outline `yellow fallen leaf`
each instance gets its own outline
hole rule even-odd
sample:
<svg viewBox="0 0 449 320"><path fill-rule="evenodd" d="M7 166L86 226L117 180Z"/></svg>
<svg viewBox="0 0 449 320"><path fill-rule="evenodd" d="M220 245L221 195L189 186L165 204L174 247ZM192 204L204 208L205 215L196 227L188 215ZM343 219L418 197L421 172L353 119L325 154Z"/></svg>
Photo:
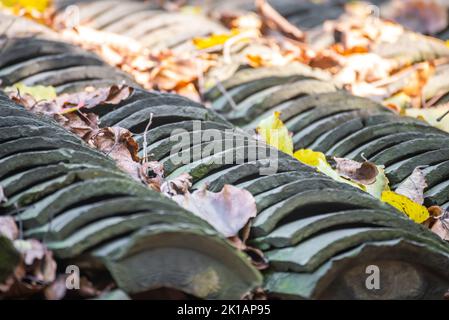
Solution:
<svg viewBox="0 0 449 320"><path fill-rule="evenodd" d="M382 193L381 200L391 205L400 211L404 213L411 219L417 223L422 223L429 218L429 213L426 207L423 206L404 196L392 191L384 191Z"/></svg>
<svg viewBox="0 0 449 320"><path fill-rule="evenodd" d="M213 34L209 37L195 38L192 40L194 44L197 49L201 50L213 47L220 45L222 45L231 38L239 34L241 32L237 29L232 29L230 32L221 34Z"/></svg>
<svg viewBox="0 0 449 320"><path fill-rule="evenodd" d="M51 86L44 86L40 85L36 86L27 86L20 82L19 82L10 87L5 88L5 91L17 91L21 94L28 94L32 96L33 96L36 101L49 100L51 100L57 97L57 94L55 88Z"/></svg>
<svg viewBox="0 0 449 320"><path fill-rule="evenodd" d="M287 128L279 118L280 112L275 111L273 115L261 121L260 122L256 130L264 139L266 143L275 147L279 150L290 155L293 155L293 143L291 135L289 133Z"/></svg>
<svg viewBox="0 0 449 320"><path fill-rule="evenodd" d="M326 160L318 159L318 164L316 167L319 171L331 178L339 182L345 183L361 189L365 191L365 190L364 186L347 179L344 178L340 176L338 172L333 169L332 167Z"/></svg>
<svg viewBox="0 0 449 320"><path fill-rule="evenodd" d="M49 0L0 0L0 2L4 7L11 8L15 8L24 9L28 12L37 11L42 13L43 12L49 7L51 1Z"/></svg>
<svg viewBox="0 0 449 320"><path fill-rule="evenodd" d="M319 162L320 159L326 162L326 158L324 154L320 152L316 152L310 149L300 149L295 152L293 156L298 160L306 164L314 167L318 166Z"/></svg>
<svg viewBox="0 0 449 320"><path fill-rule="evenodd" d="M327 161L325 156L323 153L314 151L310 149L300 149L295 152L293 156L298 160L306 164L317 168L317 170L331 178L339 182L345 183L361 189L365 190L363 186L359 185L359 184L344 178L340 176L338 172L333 169L331 165Z"/></svg>
<svg viewBox="0 0 449 320"><path fill-rule="evenodd" d="M254 54L247 54L246 57L247 60L249 65L254 68L265 66L266 62L264 60L260 55Z"/></svg>

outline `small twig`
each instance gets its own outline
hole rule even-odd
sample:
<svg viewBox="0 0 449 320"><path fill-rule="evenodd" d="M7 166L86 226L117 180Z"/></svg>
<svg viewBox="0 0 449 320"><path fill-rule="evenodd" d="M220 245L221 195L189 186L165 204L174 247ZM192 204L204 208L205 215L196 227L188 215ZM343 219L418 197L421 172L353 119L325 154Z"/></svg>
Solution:
<svg viewBox="0 0 449 320"><path fill-rule="evenodd" d="M257 10L265 22L266 25L271 28L280 32L286 36L293 39L301 41L305 40L305 33L298 28L292 24L280 14L268 3L264 0L256 0L255 3Z"/></svg>
<svg viewBox="0 0 449 320"><path fill-rule="evenodd" d="M445 90L439 90L441 91L437 92L435 96L434 96L426 102L425 99L422 99L423 103L423 108L428 108L432 106L446 94Z"/></svg>
<svg viewBox="0 0 449 320"><path fill-rule="evenodd" d="M388 78L383 79L376 81L370 83L374 87L380 87L388 85L394 82L402 80L407 77L409 76L415 71L424 65L426 63L418 63L414 65L405 69L401 70Z"/></svg>
<svg viewBox="0 0 449 320"><path fill-rule="evenodd" d="M225 88L222 84L220 80L217 77L216 82L217 80L216 85L218 89L223 95L230 104L232 109L237 109L237 105L233 99L229 94Z"/></svg>
<svg viewBox="0 0 449 320"><path fill-rule="evenodd" d="M148 161L147 150L147 133L152 123L153 115L153 113L151 113L150 116L150 118L146 127L145 128L143 135L143 145L144 143L143 152L144 152L143 163L145 163Z"/></svg>
<svg viewBox="0 0 449 320"><path fill-rule="evenodd" d="M444 117L445 117L449 114L449 110L447 111L441 116L436 119L437 123L438 122L442 121Z"/></svg>
<svg viewBox="0 0 449 320"><path fill-rule="evenodd" d="M233 45L242 40L248 38L246 39L258 38L258 35L253 31L249 31L245 32L242 32L235 36L230 38L224 43L223 48L223 56L225 64L231 64L232 60L231 49Z"/></svg>
<svg viewBox="0 0 449 320"><path fill-rule="evenodd" d="M195 65L197 70L197 74L198 90L199 96L201 103L204 103L204 78L203 67L203 63L201 59L195 59Z"/></svg>

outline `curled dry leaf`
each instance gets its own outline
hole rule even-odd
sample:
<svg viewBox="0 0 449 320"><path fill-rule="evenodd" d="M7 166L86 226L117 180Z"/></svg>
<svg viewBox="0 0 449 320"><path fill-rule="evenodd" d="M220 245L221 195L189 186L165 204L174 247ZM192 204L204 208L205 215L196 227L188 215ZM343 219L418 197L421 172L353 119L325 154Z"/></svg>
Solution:
<svg viewBox="0 0 449 320"><path fill-rule="evenodd" d="M365 185L369 185L374 183L379 172L376 165L374 163L367 161L361 163L353 160L342 158L334 157L336 164L336 171L342 176L349 179L361 184Z"/></svg>
<svg viewBox="0 0 449 320"><path fill-rule="evenodd" d="M30 267L33 272L34 279L40 281L44 283L49 283L55 280L56 263L53 259L52 252L47 249L42 243L35 239L28 240L15 240L14 244L17 250L22 253L24 263L28 267Z"/></svg>
<svg viewBox="0 0 449 320"><path fill-rule="evenodd" d="M443 213L443 209L439 206L432 206L428 208L427 209L429 213L429 218L421 224L429 229L432 228L436 221L440 219L442 217Z"/></svg>
<svg viewBox="0 0 449 320"><path fill-rule="evenodd" d="M245 190L229 185L225 185L221 191L217 193L211 192L205 189L198 190L192 193L187 193L183 195L177 195L172 198L179 204L196 215L210 223L214 228L226 237L231 237L236 236L241 229L248 223L249 219L255 217L257 212L255 200L251 193Z"/></svg>
<svg viewBox="0 0 449 320"><path fill-rule="evenodd" d="M89 91L85 91L79 92L72 94L67 94L59 96L56 100L57 104L61 106L61 110L64 112L65 109L69 109L70 112L74 109L90 109L96 106L106 104L110 104L115 105L126 99L133 93L134 89L126 85L112 85L111 87L107 87L95 89Z"/></svg>
<svg viewBox="0 0 449 320"><path fill-rule="evenodd" d="M57 113L53 115L53 118L62 126L66 129L75 134L87 142L99 129L98 123L99 121L98 116L92 113L85 114L77 110L73 112L62 114Z"/></svg>
<svg viewBox="0 0 449 320"><path fill-rule="evenodd" d="M14 240L18 238L19 234L19 230L17 226L13 217L11 216L0 216L0 235L2 235L11 240Z"/></svg>
<svg viewBox="0 0 449 320"><path fill-rule="evenodd" d="M21 93L17 90L12 91L8 91L6 88L5 91L9 98L10 99L14 102L25 107L26 109L31 111L35 111L33 110L37 103L36 99L31 95L26 93Z"/></svg>
<svg viewBox="0 0 449 320"><path fill-rule="evenodd" d="M424 204L424 190L427 186L426 179L421 167L416 167L410 176L401 183L395 191L397 193L403 195L416 202L420 204Z"/></svg>
<svg viewBox="0 0 449 320"><path fill-rule="evenodd" d="M20 83L5 89L5 90L11 100L22 105L31 112L38 113L52 114L59 113L69 113L79 109L90 109L98 105L117 104L126 99L133 93L134 89L126 85L114 85L113 86L87 90L70 94L64 94L57 96L54 88L50 86L49 87L41 86L28 87Z"/></svg>
<svg viewBox="0 0 449 320"><path fill-rule="evenodd" d="M108 155L116 161L118 167L129 174L134 178L139 181L141 180L141 166L139 162L138 149L138 143L133 139L132 134L129 130L118 127L100 128L95 134L91 136L88 142L89 145Z"/></svg>
<svg viewBox="0 0 449 320"><path fill-rule="evenodd" d="M5 297L24 297L41 291L54 281L56 277L56 271L57 265L53 258L53 254L40 241L33 239L28 240L15 240L13 243L16 250L20 253L22 258L13 275L8 280L8 285L3 285L0 287L0 291L3 291Z"/></svg>
<svg viewBox="0 0 449 320"><path fill-rule="evenodd" d="M161 186L164 181L164 167L160 162L156 161L149 161L151 162L146 162L141 165L139 173L141 180L147 184L151 188L156 191L161 192Z"/></svg>
<svg viewBox="0 0 449 320"><path fill-rule="evenodd" d="M187 193L191 187L192 185L192 178L188 173L184 173L171 180L166 181L162 184L161 188L161 192L169 196L179 195L183 195Z"/></svg>
<svg viewBox="0 0 449 320"><path fill-rule="evenodd" d="M253 247L247 245L246 242L249 236L251 224L251 221L248 221L244 228L240 231L238 235L230 237L228 239L234 247L243 252L248 256L253 266L259 270L266 270L269 266L269 262L260 249Z"/></svg>
<svg viewBox="0 0 449 320"><path fill-rule="evenodd" d="M46 87L42 86L28 87L19 83L14 86L5 88L5 92L12 101L23 106L28 110L34 113L38 113L51 114L58 112L60 109L55 100L56 94L53 87Z"/></svg>
<svg viewBox="0 0 449 320"><path fill-rule="evenodd" d="M444 240L449 241L449 212L445 211L435 222L431 228L431 231L438 235L440 237Z"/></svg>

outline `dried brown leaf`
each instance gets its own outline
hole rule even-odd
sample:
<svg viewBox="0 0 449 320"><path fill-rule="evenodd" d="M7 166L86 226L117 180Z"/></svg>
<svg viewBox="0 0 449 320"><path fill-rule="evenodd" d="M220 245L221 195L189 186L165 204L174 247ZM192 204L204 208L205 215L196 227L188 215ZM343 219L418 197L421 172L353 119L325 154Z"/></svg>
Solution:
<svg viewBox="0 0 449 320"><path fill-rule="evenodd" d="M376 178L379 172L376 165L370 161L358 162L353 160L342 158L334 157L336 164L336 170L339 175L364 185L370 185L376 182Z"/></svg>
<svg viewBox="0 0 449 320"><path fill-rule="evenodd" d="M128 98L133 93L134 89L126 85L113 85L110 87L99 88L89 91L84 91L71 94L67 94L56 97L56 102L59 106L63 113L67 108L70 113L75 109L87 110L99 105L115 105Z"/></svg>
<svg viewBox="0 0 449 320"><path fill-rule="evenodd" d="M161 192L161 186L164 181L164 167L160 162L156 161L149 161L151 162L146 162L141 165L140 170L140 174L141 180L147 184L151 188L156 191Z"/></svg>
<svg viewBox="0 0 449 320"><path fill-rule="evenodd" d="M440 218L436 220L431 229L431 231L438 235L440 237L444 240L449 241L449 213L447 210Z"/></svg>
<svg viewBox="0 0 449 320"><path fill-rule="evenodd" d="M9 98L14 102L25 107L26 109L32 111L35 106L37 102L33 96L29 94L23 93L21 93L17 90L12 90L14 91L10 91L6 92Z"/></svg>
<svg viewBox="0 0 449 320"><path fill-rule="evenodd" d="M205 189L198 190L192 193L187 193L183 195L177 195L172 198L182 206L208 222L218 231L227 237L231 237L236 236L241 229L248 223L249 219L255 217L257 212L255 200L251 193L245 190L229 185L225 185L221 191L217 193L211 192Z"/></svg>
<svg viewBox="0 0 449 320"><path fill-rule="evenodd" d="M118 167L129 174L138 181L141 181L141 166L139 162L140 160L138 154L138 145L132 136L132 133L126 129L117 127L100 128L96 133L92 135L88 141L89 145L108 155L116 161Z"/></svg>
<svg viewBox="0 0 449 320"><path fill-rule="evenodd" d="M186 194L188 192L192 185L192 178L188 173L184 173L179 176L171 180L167 181L164 182L161 187L161 192L169 196L180 195Z"/></svg>
<svg viewBox="0 0 449 320"><path fill-rule="evenodd" d="M420 204L424 204L424 190L427 186L425 176L421 168L423 167L416 167L410 176L401 183L395 191L397 193L403 195L416 202Z"/></svg>
<svg viewBox="0 0 449 320"><path fill-rule="evenodd" d="M17 267L13 275L8 280L8 285L0 287L0 291L3 291L6 297L25 297L41 291L54 281L56 277L56 271L57 265L53 258L53 254L40 241L33 239L28 240L15 240L13 243L15 247L22 255L22 261Z"/></svg>
<svg viewBox="0 0 449 320"><path fill-rule="evenodd" d="M75 134L87 142L92 136L98 132L99 128L98 124L99 120L98 116L92 113L85 114L77 110L73 112L62 114L57 113L53 115L53 118L62 126L69 131Z"/></svg>
<svg viewBox="0 0 449 320"><path fill-rule="evenodd" d="M233 236L228 238L228 239L234 247L243 252L248 256L253 266L259 270L266 270L269 266L269 262L260 249L249 246L245 243L245 240L243 240L238 236ZM249 226L251 223L246 224Z"/></svg>
<svg viewBox="0 0 449 320"><path fill-rule="evenodd" d="M428 208L427 209L429 213L429 218L421 224L429 229L432 228L435 222L439 219L440 219L443 213L443 209L439 206L432 206Z"/></svg>

